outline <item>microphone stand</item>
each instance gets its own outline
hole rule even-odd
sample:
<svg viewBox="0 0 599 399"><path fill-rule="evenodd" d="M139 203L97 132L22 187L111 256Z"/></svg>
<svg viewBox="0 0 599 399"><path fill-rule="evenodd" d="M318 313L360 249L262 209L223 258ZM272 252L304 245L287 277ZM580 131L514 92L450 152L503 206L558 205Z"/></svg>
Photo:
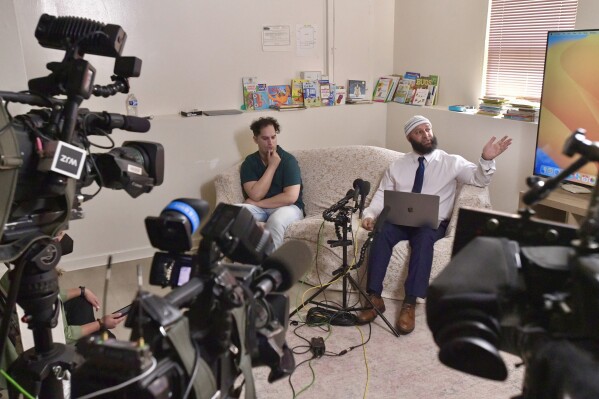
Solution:
<svg viewBox="0 0 599 399"><path fill-rule="evenodd" d="M353 267L348 264L348 259L347 248L353 244L351 240L348 240L348 232L351 228L351 216L359 207L344 206L351 198L348 192L347 196L332 207L324 211L323 216L325 220L334 222L338 240L327 240L327 244L332 248L342 246L342 266L332 272L333 277L305 301L296 307L294 311L289 314L290 318L309 303L314 303L313 299L328 288L334 281L338 280L340 274L342 274L342 306L318 303L319 306L335 310L342 314L348 314L355 322L355 316L349 312L371 309L362 307L348 307L348 287L350 283L358 292L370 305L382 319L396 337L400 336L394 327L372 302L367 294L364 290L350 274L350 272L360 267L363 262L366 251L375 236L378 232L376 228L370 233L368 238L362 247L360 259ZM336 216L332 216L331 209L335 208L338 212ZM343 232L338 232L340 228Z"/></svg>

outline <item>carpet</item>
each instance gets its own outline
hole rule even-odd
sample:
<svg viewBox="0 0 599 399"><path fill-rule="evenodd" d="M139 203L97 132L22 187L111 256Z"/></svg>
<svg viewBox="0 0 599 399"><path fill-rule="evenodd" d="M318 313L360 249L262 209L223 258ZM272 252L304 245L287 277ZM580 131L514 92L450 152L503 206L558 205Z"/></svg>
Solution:
<svg viewBox="0 0 599 399"><path fill-rule="evenodd" d="M426 324L424 304L418 304L416 310L416 329L409 335L395 337L384 322L379 317L373 322L370 340L366 345L354 349L341 356L324 356L301 364L313 355L309 352L295 355L296 369L291 378L294 390L290 386L287 378L268 384L267 377L270 369L266 367L254 368L257 397L263 399L281 399L294 397L313 398L398 398L487 399L510 398L520 393L524 369L514 366L521 362L518 357L501 353L509 372L507 381L501 382L493 381L469 375L444 366L438 359L438 349ZM353 326L333 326L330 334L319 327L300 327L296 332L308 340L314 337L324 337L327 353L339 353L368 339L369 329L369 325L357 327ZM290 326L287 335L287 344L298 352L306 350L307 343L293 333L294 326ZM384 314L393 325L401 307L401 301L385 300L387 310ZM312 306L308 304L302 313Z"/></svg>

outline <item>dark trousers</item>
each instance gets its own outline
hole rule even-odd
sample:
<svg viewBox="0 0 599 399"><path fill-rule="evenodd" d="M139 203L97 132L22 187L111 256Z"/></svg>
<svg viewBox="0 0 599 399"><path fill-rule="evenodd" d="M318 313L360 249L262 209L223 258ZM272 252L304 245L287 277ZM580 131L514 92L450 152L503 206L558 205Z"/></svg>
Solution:
<svg viewBox="0 0 599 399"><path fill-rule="evenodd" d="M93 307L84 297L76 297L69 300L63 304L67 323L72 326L79 326L96 321ZM113 332L107 331L109 337L115 338Z"/></svg>
<svg viewBox="0 0 599 399"><path fill-rule="evenodd" d="M378 295L382 294L384 280L392 253L393 247L401 241L408 240L411 248L411 253L409 263L408 275L404 285L406 295L425 298L427 292L432 265L434 243L444 237L449 221L443 221L437 229L426 227L408 227L385 222L381 231L374 239L370 250L367 275L367 291Z"/></svg>

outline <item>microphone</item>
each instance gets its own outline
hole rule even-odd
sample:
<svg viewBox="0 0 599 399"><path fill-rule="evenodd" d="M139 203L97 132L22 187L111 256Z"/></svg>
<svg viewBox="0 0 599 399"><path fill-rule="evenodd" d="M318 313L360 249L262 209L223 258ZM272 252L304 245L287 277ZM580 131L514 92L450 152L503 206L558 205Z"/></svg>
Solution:
<svg viewBox="0 0 599 399"><path fill-rule="evenodd" d="M343 198L329 208L324 211L323 212L323 219L330 222L335 222L336 219L332 217L332 214L338 210L342 207L351 199L355 197L355 190L351 189L349 190L348 190L344 198Z"/></svg>
<svg viewBox="0 0 599 399"><path fill-rule="evenodd" d="M355 180L354 179L353 185L354 191L354 195L353 199L354 203L357 203L358 202L358 198L361 193L363 181L363 180L359 178Z"/></svg>
<svg viewBox="0 0 599 399"><path fill-rule="evenodd" d="M254 285L255 297L260 298L265 296L274 291L282 292L287 290L292 287L294 283L300 279L310 267L312 259L312 253L306 243L295 240L286 242L271 255L265 259L262 265L265 272L258 276Z"/></svg>
<svg viewBox="0 0 599 399"><path fill-rule="evenodd" d="M88 123L86 120L86 116L83 116L83 121L85 122L88 129L98 128L110 130L115 129L120 129L135 132L144 133L149 131L151 126L150 121L145 118L133 116L129 116L115 113L101 112L103 113L88 113L94 116Z"/></svg>
<svg viewBox="0 0 599 399"><path fill-rule="evenodd" d="M362 184L360 192L361 196L359 207L359 219L362 219L365 203L366 198L369 193L370 189L370 183L367 181L362 181Z"/></svg>

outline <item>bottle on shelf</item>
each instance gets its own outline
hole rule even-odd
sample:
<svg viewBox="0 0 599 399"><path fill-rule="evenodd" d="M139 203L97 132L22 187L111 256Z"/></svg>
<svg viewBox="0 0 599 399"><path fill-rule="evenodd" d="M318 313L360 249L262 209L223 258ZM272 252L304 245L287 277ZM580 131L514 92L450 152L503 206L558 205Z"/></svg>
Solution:
<svg viewBox="0 0 599 399"><path fill-rule="evenodd" d="M126 105L127 115L132 116L138 116L138 101L134 94L132 93L130 94L129 94L127 98Z"/></svg>

